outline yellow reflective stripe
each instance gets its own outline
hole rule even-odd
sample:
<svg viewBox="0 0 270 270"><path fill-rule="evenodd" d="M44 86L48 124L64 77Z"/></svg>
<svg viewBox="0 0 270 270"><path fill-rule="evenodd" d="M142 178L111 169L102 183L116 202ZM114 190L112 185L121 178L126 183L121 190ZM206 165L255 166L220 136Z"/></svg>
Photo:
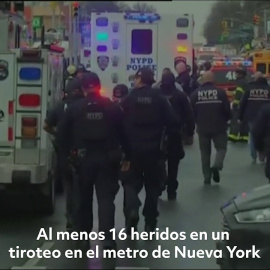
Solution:
<svg viewBox="0 0 270 270"><path fill-rule="evenodd" d="M239 138L239 136L237 135L231 134L230 133L228 137L232 139L238 140Z"/></svg>
<svg viewBox="0 0 270 270"><path fill-rule="evenodd" d="M239 138L239 139L248 141L249 139L249 137L247 136L242 136L240 137Z"/></svg>
<svg viewBox="0 0 270 270"><path fill-rule="evenodd" d="M243 88L239 87L237 87L235 91L236 92L244 93L244 92Z"/></svg>
<svg viewBox="0 0 270 270"><path fill-rule="evenodd" d="M236 105L240 104L240 101L238 100L233 100L233 104L237 104Z"/></svg>

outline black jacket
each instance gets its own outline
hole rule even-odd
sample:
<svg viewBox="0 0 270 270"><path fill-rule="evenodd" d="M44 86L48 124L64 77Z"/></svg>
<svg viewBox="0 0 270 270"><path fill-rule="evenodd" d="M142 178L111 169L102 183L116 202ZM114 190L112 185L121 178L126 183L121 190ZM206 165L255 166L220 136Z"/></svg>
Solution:
<svg viewBox="0 0 270 270"><path fill-rule="evenodd" d="M194 135L195 125L194 120L193 113L190 102L188 99L187 95L183 92L176 89L175 84L174 86L169 88L165 88L161 86L160 91L161 94L166 98L167 98L171 105L174 110L175 113L178 120L178 124L177 129L181 131L183 126L187 127L186 128L187 135L191 137L192 136Z"/></svg>
<svg viewBox="0 0 270 270"><path fill-rule="evenodd" d="M245 78L240 78L236 80L236 82L237 86L236 86L234 98L232 103L233 109L239 109L239 106L242 98L244 94L249 88L248 84Z"/></svg>
<svg viewBox="0 0 270 270"><path fill-rule="evenodd" d="M168 101L163 97L160 94L157 90L146 86L139 89L133 89L128 96L123 99L120 104L124 111L125 119L125 126L126 132L131 150L133 154L140 154L146 152L155 152L159 151L163 133L164 127L174 126L176 121L174 112ZM159 112L153 117L157 117L152 125L139 125L134 123L134 117L136 117L136 113L134 111L134 104L140 100L145 98L151 100L150 109L156 110ZM145 116L141 116L142 122L144 121L144 117ZM146 114L145 118L147 118Z"/></svg>
<svg viewBox="0 0 270 270"><path fill-rule="evenodd" d="M269 103L270 101L270 87L267 82L268 81L264 78L260 78L255 82L249 84L249 88L244 94L240 103L239 114L239 118L241 121L245 120L249 122L253 122L257 115L260 109L265 103Z"/></svg>
<svg viewBox="0 0 270 270"><path fill-rule="evenodd" d="M186 94L188 96L190 96L191 92L191 87L190 89L191 82L191 78L188 72L189 71L185 71L183 72L176 77L176 82L180 84L182 86L183 90Z"/></svg>
<svg viewBox="0 0 270 270"><path fill-rule="evenodd" d="M270 104L267 104L263 105L258 114L256 119L255 119L251 132L252 132L253 140L256 150L260 152L265 151L268 155L270 152Z"/></svg>
<svg viewBox="0 0 270 270"><path fill-rule="evenodd" d="M94 149L98 151L98 147L96 144L90 145L91 143L85 141L84 136L84 132L83 127L80 126L80 121L77 120L81 117L87 117L81 113L83 113L85 108L89 102L93 103L97 102L101 102L105 104L107 110L109 110L109 119L107 119L108 123L110 127L110 133L113 137L109 141L113 143L108 150L113 150L111 149L122 147L124 153L128 158L129 154L129 147L127 142L127 138L124 131L123 118L124 117L123 112L119 106L115 103L106 98L99 95L92 94L81 100L75 103L67 109L62 120L59 128L60 148L63 151L67 153L73 149ZM104 144L100 144L100 150L104 152Z"/></svg>
<svg viewBox="0 0 270 270"><path fill-rule="evenodd" d="M217 134L221 133L226 132L227 128L227 123L231 118L231 114L230 105L225 91L216 87L211 83L206 83L194 92L191 96L191 102L194 112L195 117L195 121L197 125L197 132L200 134Z"/></svg>

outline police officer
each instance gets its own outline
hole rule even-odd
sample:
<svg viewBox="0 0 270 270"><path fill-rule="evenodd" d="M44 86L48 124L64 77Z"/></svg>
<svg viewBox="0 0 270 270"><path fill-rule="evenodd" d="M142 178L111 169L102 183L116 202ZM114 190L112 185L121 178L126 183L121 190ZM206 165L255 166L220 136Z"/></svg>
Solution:
<svg viewBox="0 0 270 270"><path fill-rule="evenodd" d="M254 120L251 132L254 145L255 149L260 153L265 155L266 159L265 170L265 175L268 179L270 184L270 105L269 103L264 105L263 105L260 110L256 119Z"/></svg>
<svg viewBox="0 0 270 270"><path fill-rule="evenodd" d="M124 111L125 116L126 130L131 150L130 163L123 162L122 171L128 171L128 176L123 183L125 200L126 202L125 211L127 230L129 233L132 226L136 229L139 218L139 208L141 204L138 195L144 185L146 191L145 206L144 204L143 214L145 218L145 230L150 231L155 230L157 223L158 211L157 206L160 189L159 174L160 144L164 126L175 123L174 113L170 105L166 99L161 96L159 92L151 87L154 82L154 75L152 70L148 68L140 68L134 76L134 88L129 95L122 100L121 105Z"/></svg>
<svg viewBox="0 0 270 270"><path fill-rule="evenodd" d="M67 79L65 87L65 95L69 95L67 94L71 91L73 91L73 85L77 85L82 79L85 73L86 75L87 71L83 65L79 65L77 69L74 65L70 65L67 70L70 75L69 76ZM76 81L74 84L73 81Z"/></svg>
<svg viewBox="0 0 270 270"><path fill-rule="evenodd" d="M254 82L250 83L249 88L244 94L241 101L239 111L239 120L242 121L248 122L250 131L252 129L253 123L256 118L261 107L266 103L270 103L270 87L265 77L262 72L258 72L254 74ZM257 157L257 152L254 146L252 135L250 137L250 151L253 163L256 163Z"/></svg>
<svg viewBox="0 0 270 270"><path fill-rule="evenodd" d="M178 180L177 181L178 172L178 168L180 160L183 159L185 154L182 143L182 129L185 124L186 129L185 130L188 137L192 137L194 135L195 125L193 117L193 114L190 103L186 94L176 89L175 84L175 76L171 73L166 73L162 75L161 87L160 85L161 94L168 99L170 103L174 110L177 120L177 126L174 127L167 130L168 137L167 156L168 170L167 168L168 173L167 188L168 200L175 200L177 196Z"/></svg>
<svg viewBox="0 0 270 270"><path fill-rule="evenodd" d="M249 130L248 128L248 124L244 121L240 123L238 122L239 118L239 106L244 93L248 89L248 85L246 79L246 74L247 74L245 69L241 67L240 67L235 71L236 75L236 83L237 85L234 98L232 102L232 118L230 128L229 137L228 139L233 142L248 142L248 134Z"/></svg>
<svg viewBox="0 0 270 270"><path fill-rule="evenodd" d="M175 69L178 75L176 78L176 82L180 84L182 86L183 90L186 94L188 96L190 96L191 92L190 86L191 78L187 69L187 64L181 61L175 63Z"/></svg>
<svg viewBox="0 0 270 270"><path fill-rule="evenodd" d="M126 137L122 127L123 113L119 106L111 100L100 95L101 84L98 75L92 72L88 72L83 79L83 87L86 97L69 108L66 112L60 128L61 142L61 146L63 150L70 153L70 161L79 178L78 185L78 195L79 205L75 217L75 230L80 231L91 232L93 228L93 194L94 186L97 195L99 219L99 230L105 233L106 240L103 243L104 248L115 248L115 243L112 238L110 230L114 228L115 207L114 200L119 188L118 180L114 178L115 162L121 162L122 153L120 147L121 146L128 160L128 149Z"/></svg>
<svg viewBox="0 0 270 270"><path fill-rule="evenodd" d="M214 73L207 71L203 74L201 87L192 94L191 99L191 104L194 109L195 119L197 126L197 131L199 138L199 143L201 155L202 167L204 178L204 184L211 184L211 177L217 183L221 182L219 172L223 167L223 162L226 154L227 146L227 123L230 119L231 116L230 105L224 90L216 88L214 84ZM215 161L211 168L211 146L212 140L217 151Z"/></svg>
<svg viewBox="0 0 270 270"><path fill-rule="evenodd" d="M115 86L113 90L113 101L116 102L120 102L122 98L124 98L127 94L128 96L129 91L128 87L124 84L119 84Z"/></svg>
<svg viewBox="0 0 270 270"><path fill-rule="evenodd" d="M73 91L69 92L65 100L61 101L57 104L50 110L49 110L46 118L44 121L44 130L54 136L55 136L54 146L55 146L57 157L56 184L56 191L61 192L63 189L63 179L66 187L66 210L67 222L66 226L67 230L70 230L72 226L72 219L73 197L73 179L72 174L67 165L67 157L64 152L60 151L59 146L60 140L58 132L59 127L62 119L67 108L77 101L82 99L84 96L81 83L75 79L72 83L72 87Z"/></svg>

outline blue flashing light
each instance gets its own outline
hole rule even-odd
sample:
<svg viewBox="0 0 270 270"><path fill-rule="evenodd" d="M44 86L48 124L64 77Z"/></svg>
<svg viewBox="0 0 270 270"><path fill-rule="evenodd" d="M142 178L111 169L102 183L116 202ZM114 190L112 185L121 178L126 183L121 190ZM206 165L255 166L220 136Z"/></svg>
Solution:
<svg viewBox="0 0 270 270"><path fill-rule="evenodd" d="M108 25L108 18L104 17L100 17L96 19L96 26L101 27L107 27Z"/></svg>
<svg viewBox="0 0 270 270"><path fill-rule="evenodd" d="M177 39L180 40L187 40L188 39L188 35L185 33L178 33L177 35Z"/></svg>
<svg viewBox="0 0 270 270"><path fill-rule="evenodd" d="M20 69L19 73L19 77L21 80L30 81L37 81L41 79L41 70L40 68L32 67L24 67Z"/></svg>
<svg viewBox="0 0 270 270"><path fill-rule="evenodd" d="M161 19L160 15L156 14L144 13L146 14L133 13L135 14L126 14L124 17L124 19L129 20L143 21L147 21L151 22L158 21Z"/></svg>
<svg viewBox="0 0 270 270"><path fill-rule="evenodd" d="M97 51L100 52L107 52L107 46L103 45L99 45L98 47L97 45Z"/></svg>

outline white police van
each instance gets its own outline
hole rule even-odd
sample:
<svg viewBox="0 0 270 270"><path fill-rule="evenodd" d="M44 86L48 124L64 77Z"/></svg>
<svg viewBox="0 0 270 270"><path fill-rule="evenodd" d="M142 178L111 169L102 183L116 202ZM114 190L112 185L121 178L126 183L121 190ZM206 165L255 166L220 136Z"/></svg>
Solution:
<svg viewBox="0 0 270 270"><path fill-rule="evenodd" d="M91 70L98 73L102 83L103 89L103 94L111 98L114 85L121 83L125 83L130 87L132 82L129 80L136 72L140 67L151 67L155 72L156 79L159 80L163 69L167 67L173 70L175 61L180 60L185 61L188 65L193 66L193 30L194 26L193 15L186 14L182 15L166 14L162 15L156 14L124 13L92 13L91 18Z"/></svg>
<svg viewBox="0 0 270 270"><path fill-rule="evenodd" d="M26 191L33 190L32 194L35 198L35 204L40 212L47 214L52 214L54 210L54 203L53 156L53 148L48 134L43 129L43 122L46 116L48 109L62 96L63 82L63 53L53 51L49 49L14 49L0 54L0 176L0 198L15 190L27 194Z"/></svg>

